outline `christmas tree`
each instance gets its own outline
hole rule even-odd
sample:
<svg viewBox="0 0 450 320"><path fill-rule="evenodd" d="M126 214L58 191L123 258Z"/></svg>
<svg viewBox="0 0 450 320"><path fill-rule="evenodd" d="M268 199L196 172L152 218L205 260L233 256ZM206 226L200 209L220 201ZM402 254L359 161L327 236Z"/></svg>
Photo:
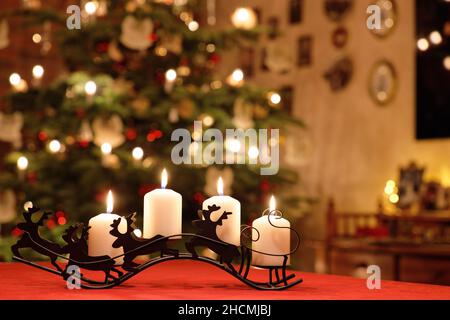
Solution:
<svg viewBox="0 0 450 320"><path fill-rule="evenodd" d="M193 164L175 165L171 160L171 152L176 142L171 141L171 132L184 127L192 132L192 154L199 147L193 129L194 121L201 121L204 129L213 127L223 131L228 128L279 128L283 137L289 125L302 125L283 110L283 100L273 88L263 89L249 85L239 67L226 78L218 72L222 56L228 49L248 46L260 36L262 29L254 24L254 13L249 10L234 27L221 29L211 26L215 17L206 9L203 1L98 0L81 2L81 28L69 29L68 12L42 6L39 1L24 1L24 7L0 13L1 37L8 37L8 22L17 18L22 25L35 31L31 40L39 45L42 62L33 68L33 79L22 79L21 74L13 73L10 77L12 91L2 97L0 113L0 139L11 144L3 160L3 169L0 173L0 200L4 216L9 211L20 212L25 201L31 201L42 208L47 208L57 212L47 225L52 231L49 237L58 238L63 225L75 221L86 221L94 215L104 211L106 193L111 188L117 197L115 212L126 214L132 211L142 212L142 200L145 193L159 186L161 170L167 168L170 187L183 195L183 218L187 229L204 199L214 193L217 177L222 176L228 193L242 202L243 223L247 223L267 206L267 195L276 192L282 200L281 188L297 183L296 173L282 167L276 175L261 176L258 164L223 165ZM53 62L45 56L49 50L57 50L65 66L58 79L49 83L42 80L46 65ZM14 235L14 218L1 218L11 226L3 229L3 258L7 260L8 242L5 236ZM283 203L294 205L300 199L291 197ZM8 43L7 39L0 39L0 44ZM253 157L259 149L252 148Z"/></svg>

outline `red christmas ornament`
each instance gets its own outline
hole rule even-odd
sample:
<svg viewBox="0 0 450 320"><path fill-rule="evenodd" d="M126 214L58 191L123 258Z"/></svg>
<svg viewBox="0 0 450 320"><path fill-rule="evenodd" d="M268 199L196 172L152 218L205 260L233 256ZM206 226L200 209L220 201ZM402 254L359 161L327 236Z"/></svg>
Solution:
<svg viewBox="0 0 450 320"><path fill-rule="evenodd" d="M64 217L65 217L65 213L62 211L60 210L56 212L55 215L57 218Z"/></svg>
<svg viewBox="0 0 450 320"><path fill-rule="evenodd" d="M149 35L149 39L153 42L155 42L159 39L158 35L154 32L153 33Z"/></svg>
<svg viewBox="0 0 450 320"><path fill-rule="evenodd" d="M67 223L67 219L64 217L61 217L57 218L57 221L58 225L65 225Z"/></svg>
<svg viewBox="0 0 450 320"><path fill-rule="evenodd" d="M218 64L220 62L221 58L218 54L214 53L210 55L209 60L215 64Z"/></svg>
<svg viewBox="0 0 450 320"><path fill-rule="evenodd" d="M262 180L260 184L260 188L261 192L262 192L266 193L270 191L271 186L269 182L266 180Z"/></svg>
<svg viewBox="0 0 450 320"><path fill-rule="evenodd" d="M158 139L162 137L163 136L163 132L160 130L155 130L154 133L156 138Z"/></svg>
<svg viewBox="0 0 450 320"><path fill-rule="evenodd" d="M40 141L44 141L47 140L48 136L47 135L44 131L40 131L38 134L38 138Z"/></svg>
<svg viewBox="0 0 450 320"><path fill-rule="evenodd" d="M166 79L165 76L165 72L164 72L160 70L158 70L155 74L155 78L156 82L160 85L164 85Z"/></svg>
<svg viewBox="0 0 450 320"><path fill-rule="evenodd" d="M82 148L86 148L88 147L90 142L85 140L81 140L80 142L79 140L79 146Z"/></svg>
<svg viewBox="0 0 450 320"><path fill-rule="evenodd" d="M156 140L157 139L161 138L163 136L163 132L161 130L153 129L151 130L150 130L146 137L148 142L152 142Z"/></svg>
<svg viewBox="0 0 450 320"><path fill-rule="evenodd" d="M194 201L195 201L199 204L202 204L204 202L205 198L205 196L200 192L196 192L193 197Z"/></svg>
<svg viewBox="0 0 450 320"><path fill-rule="evenodd" d="M49 229L53 229L56 225L55 221L53 219L49 219L46 224Z"/></svg>
<svg viewBox="0 0 450 320"><path fill-rule="evenodd" d="M109 46L109 42L99 42L96 46L96 51L99 53L106 53L108 50Z"/></svg>
<svg viewBox="0 0 450 320"><path fill-rule="evenodd" d="M31 184L33 184L37 182L37 173L33 171L31 171L27 173L27 181Z"/></svg>
<svg viewBox="0 0 450 320"><path fill-rule="evenodd" d="M153 133L151 132L148 133L146 138L148 142L152 142L156 139Z"/></svg>
<svg viewBox="0 0 450 320"><path fill-rule="evenodd" d="M21 230L20 229L16 227L11 231L11 235L14 237L18 237L20 236L25 232Z"/></svg>
<svg viewBox="0 0 450 320"><path fill-rule="evenodd" d="M137 130L133 128L128 128L126 131L126 138L131 141L135 140L137 137Z"/></svg>
<svg viewBox="0 0 450 320"><path fill-rule="evenodd" d="M80 118L84 118L85 114L85 109L81 108L77 108L75 112L77 117Z"/></svg>

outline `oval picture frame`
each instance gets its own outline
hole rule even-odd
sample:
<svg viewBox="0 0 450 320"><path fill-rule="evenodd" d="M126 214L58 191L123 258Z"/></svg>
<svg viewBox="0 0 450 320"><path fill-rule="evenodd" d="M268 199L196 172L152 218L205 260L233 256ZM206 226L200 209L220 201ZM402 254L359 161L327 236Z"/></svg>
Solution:
<svg viewBox="0 0 450 320"><path fill-rule="evenodd" d="M397 90L398 81L396 69L392 63L385 59L383 59L376 62L373 66L370 72L368 79L368 87L369 93L372 99L380 106L384 106L390 103L394 98L396 94Z"/></svg>

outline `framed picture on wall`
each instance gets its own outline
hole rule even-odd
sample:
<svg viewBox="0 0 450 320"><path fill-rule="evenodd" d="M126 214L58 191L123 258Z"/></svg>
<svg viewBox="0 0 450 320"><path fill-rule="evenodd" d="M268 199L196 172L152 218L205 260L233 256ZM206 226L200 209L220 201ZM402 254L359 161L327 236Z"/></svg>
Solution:
<svg viewBox="0 0 450 320"><path fill-rule="evenodd" d="M279 21L278 17L273 16L268 19L268 35L269 39L275 39L279 34Z"/></svg>
<svg viewBox="0 0 450 320"><path fill-rule="evenodd" d="M260 67L261 71L269 71L269 67L268 69L266 62L267 56L267 50L265 47L261 49L261 60Z"/></svg>
<svg viewBox="0 0 450 320"><path fill-rule="evenodd" d="M298 52L297 65L300 66L307 66L312 64L312 55L313 43L313 39L311 35L307 35L299 37L298 42Z"/></svg>
<svg viewBox="0 0 450 320"><path fill-rule="evenodd" d="M293 114L294 91L294 90L292 86L283 86L285 87L280 88L279 92L282 98L283 104L283 109L291 115Z"/></svg>
<svg viewBox="0 0 450 320"><path fill-rule="evenodd" d="M290 0L289 3L289 8L288 12L289 16L289 20L290 24L297 24L302 22L303 18L303 0Z"/></svg>
<svg viewBox="0 0 450 320"><path fill-rule="evenodd" d="M240 59L240 66L242 70L246 76L251 77L254 75L254 70L255 52L254 48L250 47L245 48L241 49L239 57Z"/></svg>
<svg viewBox="0 0 450 320"><path fill-rule="evenodd" d="M262 22L262 13L261 9L257 7L254 7L252 8L255 13L256 17L256 20L257 24L261 24Z"/></svg>

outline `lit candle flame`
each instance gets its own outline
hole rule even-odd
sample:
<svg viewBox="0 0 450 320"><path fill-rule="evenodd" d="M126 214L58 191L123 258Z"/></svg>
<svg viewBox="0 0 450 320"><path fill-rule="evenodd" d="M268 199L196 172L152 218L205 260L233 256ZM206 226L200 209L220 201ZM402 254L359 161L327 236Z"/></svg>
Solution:
<svg viewBox="0 0 450 320"><path fill-rule="evenodd" d="M219 177L218 181L217 182L217 191L219 195L223 195L224 191L224 185L222 177Z"/></svg>
<svg viewBox="0 0 450 320"><path fill-rule="evenodd" d="M166 171L165 167L162 172L161 179L161 188L165 189L167 185L168 179L167 169Z"/></svg>
<svg viewBox="0 0 450 320"><path fill-rule="evenodd" d="M269 202L269 212L272 212L276 210L276 201L274 196L272 195Z"/></svg>
<svg viewBox="0 0 450 320"><path fill-rule="evenodd" d="M107 196L107 213L112 213L113 209L114 202L113 199L112 191L110 189Z"/></svg>

